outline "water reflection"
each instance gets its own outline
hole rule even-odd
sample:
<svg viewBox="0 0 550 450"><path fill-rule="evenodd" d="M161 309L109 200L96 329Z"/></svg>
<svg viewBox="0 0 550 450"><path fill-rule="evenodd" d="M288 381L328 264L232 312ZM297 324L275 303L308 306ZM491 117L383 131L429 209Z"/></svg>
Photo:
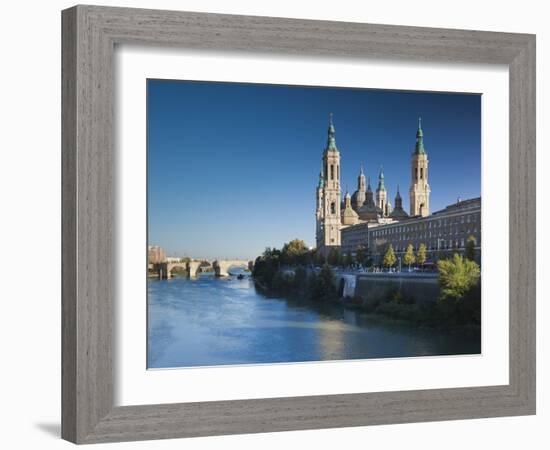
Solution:
<svg viewBox="0 0 550 450"><path fill-rule="evenodd" d="M216 279L210 274L204 274L194 280L176 278L169 280L150 280L148 286L148 367L156 368L311 361L479 353L480 347L479 338L421 329L374 321L367 315L332 304L323 304L278 298L269 298L257 291L249 278L222 280Z"/></svg>

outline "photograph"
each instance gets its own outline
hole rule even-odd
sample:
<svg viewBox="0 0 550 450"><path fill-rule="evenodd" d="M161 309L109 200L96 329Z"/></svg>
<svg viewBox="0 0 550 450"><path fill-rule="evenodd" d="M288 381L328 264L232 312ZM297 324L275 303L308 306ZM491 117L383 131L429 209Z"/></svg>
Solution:
<svg viewBox="0 0 550 450"><path fill-rule="evenodd" d="M351 360L481 354L481 94L469 93L419 92L317 86L300 86L147 79L147 369Z"/></svg>

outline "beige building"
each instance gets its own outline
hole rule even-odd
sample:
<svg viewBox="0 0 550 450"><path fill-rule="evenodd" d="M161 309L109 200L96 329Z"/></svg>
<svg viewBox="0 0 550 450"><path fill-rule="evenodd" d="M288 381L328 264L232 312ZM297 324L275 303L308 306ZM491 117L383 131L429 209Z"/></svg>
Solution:
<svg viewBox="0 0 550 450"><path fill-rule="evenodd" d="M422 243L426 245L429 259L434 259L452 252L463 252L468 238L473 235L478 256L481 248L481 197L463 201L459 201L427 217L420 216L401 221L395 221L383 223L366 223L342 229L342 251L355 253L359 246L364 246L375 261L379 261L390 244L398 257L403 255L408 245L412 244L416 252Z"/></svg>
<svg viewBox="0 0 550 450"><path fill-rule="evenodd" d="M151 264L155 264L163 262L166 260L166 255L164 249L163 249L159 246L149 246L148 249L148 263Z"/></svg>

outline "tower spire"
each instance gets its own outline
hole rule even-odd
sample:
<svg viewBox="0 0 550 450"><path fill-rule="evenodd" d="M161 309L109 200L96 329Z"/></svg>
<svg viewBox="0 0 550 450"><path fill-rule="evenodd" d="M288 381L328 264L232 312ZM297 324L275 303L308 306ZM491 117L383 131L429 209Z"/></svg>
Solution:
<svg viewBox="0 0 550 450"><path fill-rule="evenodd" d="M383 167L384 166L381 166L379 174L379 179L378 190L383 191L385 190L384 178Z"/></svg>
<svg viewBox="0 0 550 450"><path fill-rule="evenodd" d="M335 138L335 128L333 122L333 112L329 113L329 120L328 135L327 146L326 151L337 151L336 143Z"/></svg>
<svg viewBox="0 0 550 450"><path fill-rule="evenodd" d="M418 120L418 127L417 131L416 136L415 154L424 154L425 150L423 142L423 131L421 125L421 117L419 117Z"/></svg>

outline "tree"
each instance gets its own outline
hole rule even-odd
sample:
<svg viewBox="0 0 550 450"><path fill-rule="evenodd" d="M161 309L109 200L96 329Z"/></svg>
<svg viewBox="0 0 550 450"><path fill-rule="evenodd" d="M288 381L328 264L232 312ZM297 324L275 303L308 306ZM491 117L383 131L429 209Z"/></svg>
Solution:
<svg viewBox="0 0 550 450"><path fill-rule="evenodd" d="M410 272L410 266L416 261L414 253L413 245L409 243L406 250L405 254L403 258L403 262L408 265Z"/></svg>
<svg viewBox="0 0 550 450"><path fill-rule="evenodd" d="M345 267L349 267L353 264L354 260L351 251L348 251L346 254L344 261L344 265Z"/></svg>
<svg viewBox="0 0 550 450"><path fill-rule="evenodd" d="M336 299L337 294L335 285L334 284L334 275L331 268L328 264L324 264L322 268L320 274L312 276L312 285L311 294L314 299L321 301L328 301Z"/></svg>
<svg viewBox="0 0 550 450"><path fill-rule="evenodd" d="M333 247L330 251L328 257L328 264L332 266L336 266L339 264L340 254L339 250Z"/></svg>
<svg viewBox="0 0 550 450"><path fill-rule="evenodd" d="M366 249L363 245L359 245L357 248L356 253L356 259L357 263L362 265L365 264L366 256Z"/></svg>
<svg viewBox="0 0 550 450"><path fill-rule="evenodd" d="M392 245L393 244L389 244L389 245L383 259L383 265L388 268L390 268L394 265L395 265L397 259L394 252Z"/></svg>
<svg viewBox="0 0 550 450"><path fill-rule="evenodd" d="M302 267L297 267L295 270L293 280L294 289L298 290L302 290L305 286L307 281L307 274L308 276L306 269Z"/></svg>
<svg viewBox="0 0 550 450"><path fill-rule="evenodd" d="M298 239L294 239L289 242L284 244L281 254L283 262L289 264L297 264L305 262L306 256L309 251L304 241Z"/></svg>
<svg viewBox="0 0 550 450"><path fill-rule="evenodd" d="M416 257L416 261L423 267L423 266L427 259L427 248L425 244L421 243L418 250Z"/></svg>
<svg viewBox="0 0 550 450"><path fill-rule="evenodd" d="M345 253L344 253L340 251L338 257L338 266L343 267L345 266L346 257Z"/></svg>
<svg viewBox="0 0 550 450"><path fill-rule="evenodd" d="M468 260L473 261L475 260L475 250L476 240L474 236L470 235L467 239L465 249L465 256Z"/></svg>
<svg viewBox="0 0 550 450"><path fill-rule="evenodd" d="M324 264L326 259L322 252L318 249L317 249L314 254L314 261L316 265L322 265Z"/></svg>
<svg viewBox="0 0 550 450"><path fill-rule="evenodd" d="M464 258L458 254L454 254L452 259L442 260L438 261L439 278L439 282L441 289L441 299L452 299L459 300L473 287L477 284L480 277L480 268L478 264L473 261Z"/></svg>

